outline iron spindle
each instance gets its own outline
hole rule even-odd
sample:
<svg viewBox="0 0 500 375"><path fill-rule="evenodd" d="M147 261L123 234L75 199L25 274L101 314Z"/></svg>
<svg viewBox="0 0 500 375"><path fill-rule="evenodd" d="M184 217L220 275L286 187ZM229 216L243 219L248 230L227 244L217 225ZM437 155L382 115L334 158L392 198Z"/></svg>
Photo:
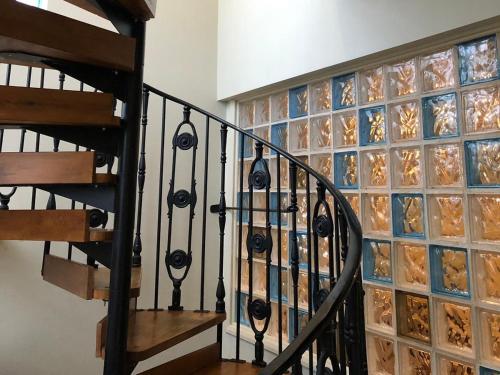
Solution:
<svg viewBox="0 0 500 375"><path fill-rule="evenodd" d="M311 247L311 218L310 183L310 176L309 172L306 172L306 205L307 215L306 219L307 225L306 235L307 247L307 261L308 297L308 320L312 320L313 310L313 295L312 264L312 252L310 251ZM313 346L311 345L308 350L309 360L309 374L312 375L314 371L313 366Z"/></svg>
<svg viewBox="0 0 500 375"><path fill-rule="evenodd" d="M243 183L244 179L244 148L245 134L241 134L239 138L240 142L239 149L240 156L239 161L239 184L238 207L239 207L238 214L238 245L237 278L236 315L237 315L236 320L237 325L236 328L236 360L240 360L240 349L241 327L241 304L242 270L242 261L243 263L242 255L243 233L243 191L244 187Z"/></svg>
<svg viewBox="0 0 500 375"><path fill-rule="evenodd" d="M283 342L282 333L283 329L282 314L283 309L282 302L282 275L281 271L282 263L282 236L281 229L282 225L281 210L281 204L280 200L281 194L281 156L278 152L276 156L276 161L277 165L276 172L277 173L276 180L278 202L277 209L277 231L278 267L278 352L281 353L283 349Z"/></svg>

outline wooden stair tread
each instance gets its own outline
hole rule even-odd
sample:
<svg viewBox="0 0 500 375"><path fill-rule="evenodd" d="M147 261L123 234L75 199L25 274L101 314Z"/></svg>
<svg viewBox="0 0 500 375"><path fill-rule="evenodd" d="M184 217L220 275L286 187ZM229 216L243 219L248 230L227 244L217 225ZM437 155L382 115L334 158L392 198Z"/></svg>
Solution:
<svg viewBox="0 0 500 375"><path fill-rule="evenodd" d="M130 72L134 70L135 46L135 40L70 18L20 3L15 0L2 0L2 10L0 14L0 54L5 54L9 58L18 54L40 57L42 63L44 59L53 60L64 60Z"/></svg>
<svg viewBox="0 0 500 375"><path fill-rule="evenodd" d="M50 241L72 242L81 243L96 241L110 241L112 238L112 231L100 229L92 229L89 227L90 221L90 211L86 210L0 210L0 240Z"/></svg>
<svg viewBox="0 0 500 375"><path fill-rule="evenodd" d="M141 20L146 21L154 17L156 9L157 0L118 0L117 2L133 15ZM66 1L95 14L104 18L106 18L105 13L95 4L95 0L64 0Z"/></svg>
<svg viewBox="0 0 500 375"><path fill-rule="evenodd" d="M138 311L131 315L129 322L128 345L128 356L131 361L136 362L145 360L194 336L202 332L223 322L226 317L226 313L183 311L150 310L148 311ZM98 324L97 333L97 355L103 358L105 350L105 341L106 319L104 319Z"/></svg>
<svg viewBox="0 0 500 375"><path fill-rule="evenodd" d="M189 375L223 375L227 374L236 375L258 375L262 368L254 366L249 363L243 363L223 360L216 363L192 373Z"/></svg>
<svg viewBox="0 0 500 375"><path fill-rule="evenodd" d="M43 280L48 282L86 300L96 299L97 300L109 300L110 270L102 267L97 269L91 266L55 256L51 255L44 255ZM140 291L142 268L132 268L131 288L130 293L131 298L140 296Z"/></svg>
<svg viewBox="0 0 500 375"><path fill-rule="evenodd" d="M26 186L49 185L90 184L111 184L116 182L116 176L109 174L96 174L95 152L5 152L0 154L0 186Z"/></svg>
<svg viewBox="0 0 500 375"><path fill-rule="evenodd" d="M108 127L120 127L120 118L113 115L113 98L111 94L88 92L54 90L50 89L30 88L7 86L0 86L0 97L2 101L0 108L0 126L4 127L33 126L96 126L101 128Z"/></svg>

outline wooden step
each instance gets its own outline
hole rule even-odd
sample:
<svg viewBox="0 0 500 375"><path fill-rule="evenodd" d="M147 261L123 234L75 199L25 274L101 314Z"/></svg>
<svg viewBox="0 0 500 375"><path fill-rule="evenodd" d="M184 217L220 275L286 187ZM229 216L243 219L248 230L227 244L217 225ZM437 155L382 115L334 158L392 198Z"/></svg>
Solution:
<svg viewBox="0 0 500 375"><path fill-rule="evenodd" d="M67 91L33 88L6 86L0 86L0 96L2 104L0 108L0 127L39 126L95 126L101 128L120 127L120 118L113 115L113 96L108 94L89 92Z"/></svg>
<svg viewBox="0 0 500 375"><path fill-rule="evenodd" d="M135 47L135 40L131 38L50 12L20 3L15 0L2 0L0 16L0 53L8 58L16 58L16 54L22 57L27 55L38 57L33 60L43 62L47 60L64 60L130 72L134 70Z"/></svg>
<svg viewBox="0 0 500 375"><path fill-rule="evenodd" d="M118 0L117 2L123 6L129 13L138 18L144 21L146 21L154 17L156 9L157 0ZM96 0L66 0L66 1L86 10L102 17L106 18L105 14L100 7L96 5Z"/></svg>
<svg viewBox="0 0 500 375"><path fill-rule="evenodd" d="M108 174L95 174L95 152L25 152L21 153L13 152L0 153L0 186L64 185L75 184L113 184L116 180L116 176Z"/></svg>
<svg viewBox="0 0 500 375"><path fill-rule="evenodd" d="M52 255L44 255L43 280L48 282L86 300L109 300L110 269L104 268L97 268ZM142 272L141 268L132 268L132 274L130 296L132 298L139 297L140 293L141 278Z"/></svg>
<svg viewBox="0 0 500 375"><path fill-rule="evenodd" d="M97 229L92 229L89 227L90 219L90 211L86 210L0 210L0 240L50 241L75 242L79 243L90 242L106 242L111 241L113 232L109 230Z"/></svg>
<svg viewBox="0 0 500 375"><path fill-rule="evenodd" d="M254 366L251 364L242 362L238 362L227 360L222 360L210 366L204 368L198 371L191 373L191 375L223 375L227 374L236 375L258 375L262 368Z"/></svg>
<svg viewBox="0 0 500 375"><path fill-rule="evenodd" d="M129 319L128 348L128 357L131 362L137 362L145 360L194 336L202 332L223 322L227 315L223 313L186 311L176 311L151 310L147 311L138 311L131 315ZM105 353L105 342L107 323L106 317L97 325L97 338L96 353L97 357L103 358Z"/></svg>

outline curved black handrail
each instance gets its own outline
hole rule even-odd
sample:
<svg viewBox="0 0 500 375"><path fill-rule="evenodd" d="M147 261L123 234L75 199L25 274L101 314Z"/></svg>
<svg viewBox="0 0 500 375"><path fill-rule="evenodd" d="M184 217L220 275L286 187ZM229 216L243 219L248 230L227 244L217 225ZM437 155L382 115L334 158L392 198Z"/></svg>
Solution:
<svg viewBox="0 0 500 375"><path fill-rule="evenodd" d="M362 229L355 213L343 194L325 177L291 154L267 141L217 116L181 99L175 97L149 85L144 83L145 89L168 100L189 108L219 123L224 126L232 129L275 151L317 179L319 184L323 184L328 192L334 197L347 224L349 243L348 249L341 274L328 296L319 308L313 317L297 337L290 343L288 347L260 372L261 375L273 375L283 373L295 363L298 354L303 354L319 336L322 331L334 318L346 299L351 288L359 276L358 272L360 267L362 248Z"/></svg>

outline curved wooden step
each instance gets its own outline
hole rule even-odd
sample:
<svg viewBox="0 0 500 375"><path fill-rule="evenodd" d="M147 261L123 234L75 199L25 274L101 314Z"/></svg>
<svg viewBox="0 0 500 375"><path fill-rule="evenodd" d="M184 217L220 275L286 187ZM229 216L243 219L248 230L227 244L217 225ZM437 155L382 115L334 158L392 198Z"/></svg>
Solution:
<svg viewBox="0 0 500 375"><path fill-rule="evenodd" d="M131 314L129 321L128 344L128 357L131 362L137 362L145 360L194 336L202 332L223 322L227 315L223 313L186 311L147 310L149 311L137 311ZM105 341L107 325L107 318L105 318L97 325L97 340L96 353L97 357L103 358L105 353Z"/></svg>
<svg viewBox="0 0 500 375"><path fill-rule="evenodd" d="M112 184L116 182L116 176L109 174L96 174L95 152L24 152L20 153L16 152L5 152L0 154L0 186L26 186L49 185L90 184L99 184L101 185Z"/></svg>
<svg viewBox="0 0 500 375"><path fill-rule="evenodd" d="M15 0L2 0L0 16L0 54L4 55L9 58L15 58L17 55L24 59L25 55L33 56L35 61L54 60L64 60L130 72L134 70L135 46L135 40L103 29L34 7L20 3Z"/></svg>
<svg viewBox="0 0 500 375"><path fill-rule="evenodd" d="M251 364L242 362L238 362L227 360L222 360L210 366L204 368L192 373L191 375L223 375L227 374L236 375L258 375L262 368L254 366Z"/></svg>
<svg viewBox="0 0 500 375"><path fill-rule="evenodd" d="M157 0L118 0L117 2L123 6L128 12L134 16L144 21L146 21L154 17L156 9ZM64 0L66 1L95 14L104 18L106 18L105 14L100 7L96 5L96 0Z"/></svg>
<svg viewBox="0 0 500 375"><path fill-rule="evenodd" d="M113 115L113 96L108 94L89 92L67 91L7 86L0 86L0 96L2 103L0 107L0 127L39 126L94 126L102 128L120 127L120 118Z"/></svg>

